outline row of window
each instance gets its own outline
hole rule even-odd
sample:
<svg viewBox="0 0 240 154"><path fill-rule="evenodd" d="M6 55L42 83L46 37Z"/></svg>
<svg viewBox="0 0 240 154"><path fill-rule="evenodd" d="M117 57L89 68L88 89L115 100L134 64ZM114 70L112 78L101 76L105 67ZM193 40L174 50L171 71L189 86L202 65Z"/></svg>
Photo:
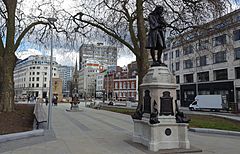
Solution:
<svg viewBox="0 0 240 154"><path fill-rule="evenodd" d="M124 83L121 82L117 83L119 82L115 82L114 88L117 89L135 89L136 87L135 86L135 82L131 82L131 84L130 86L130 82L122 82Z"/></svg>
<svg viewBox="0 0 240 154"><path fill-rule="evenodd" d="M40 87L39 85L41 84L38 83L34 84L34 83L30 84L29 83L29 88ZM47 88L46 87L46 84L43 84L43 87ZM42 86L41 86L41 87L42 87Z"/></svg>
<svg viewBox="0 0 240 154"><path fill-rule="evenodd" d="M35 67L30 67L30 69L40 69L42 67L38 66L37 67L33 66ZM56 70L58 69L54 67L53 69L52 67L52 70ZM48 67L44 67L44 69L48 69Z"/></svg>
<svg viewBox="0 0 240 154"><path fill-rule="evenodd" d="M223 45L227 43L227 34L225 34L212 38L212 46L215 47L221 45ZM209 40L202 40L197 43L196 44L196 50L203 50L208 49L210 43ZM187 55L193 53L194 53L194 47L192 44L184 47L183 48L183 55ZM236 41L240 40L240 29L233 31L233 40ZM180 52L178 48L177 50L175 50L175 56L177 59L180 55ZM169 52L169 59L173 59L174 58L173 54L174 52ZM165 53L163 57L165 59L163 60L168 60L168 53Z"/></svg>
<svg viewBox="0 0 240 154"><path fill-rule="evenodd" d="M222 69L220 70L215 70L213 71L214 77L214 81L223 80L228 80L228 70L226 69ZM198 82L208 82L209 80L209 72L207 71L205 72L203 72L197 73L197 78ZM182 77L184 77L184 83L193 83L194 81L194 74L186 74ZM236 79L240 79L240 67L236 67L235 70L235 77ZM178 74L176 77L176 83L180 84L180 77Z"/></svg>
<svg viewBox="0 0 240 154"><path fill-rule="evenodd" d="M226 56L226 51L219 51L221 52L214 53L213 56L213 62L214 64L219 63L225 62L227 61ZM207 55L202 56L198 57L196 59L196 65L197 67L204 66L208 65L209 63L209 59ZM183 68L186 69L193 68L193 59L188 59L183 61ZM240 58L240 48L235 48L235 60L239 60ZM175 65L175 69L177 72L180 68L180 62L176 62ZM174 64L172 62L172 69L174 68Z"/></svg>
<svg viewBox="0 0 240 154"><path fill-rule="evenodd" d="M125 92L115 92L115 96L120 97L128 97L126 96L131 97L136 97L136 92L127 92L129 93Z"/></svg>
<svg viewBox="0 0 240 154"><path fill-rule="evenodd" d="M29 81L35 81L35 77L29 77ZM36 81L39 81L40 78L38 77L36 77ZM44 82L48 81L47 80L46 76L45 78L44 76Z"/></svg>

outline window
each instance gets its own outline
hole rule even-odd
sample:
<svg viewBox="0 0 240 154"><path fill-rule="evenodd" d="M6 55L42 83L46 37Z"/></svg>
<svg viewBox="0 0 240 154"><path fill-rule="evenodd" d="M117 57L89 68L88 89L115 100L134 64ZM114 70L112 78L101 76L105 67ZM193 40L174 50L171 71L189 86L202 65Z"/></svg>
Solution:
<svg viewBox="0 0 240 154"><path fill-rule="evenodd" d="M169 59L173 59L173 52L170 52L169 55Z"/></svg>
<svg viewBox="0 0 240 154"><path fill-rule="evenodd" d="M197 76L198 82L204 82L209 81L209 72L200 72L202 73L197 73Z"/></svg>
<svg viewBox="0 0 240 154"><path fill-rule="evenodd" d="M45 76L44 79L45 83L47 80L47 78Z"/></svg>
<svg viewBox="0 0 240 154"><path fill-rule="evenodd" d="M228 80L228 74L227 69L223 69L221 70L215 70L214 73L214 80Z"/></svg>
<svg viewBox="0 0 240 154"><path fill-rule="evenodd" d="M36 87L39 87L39 84L37 82Z"/></svg>
<svg viewBox="0 0 240 154"><path fill-rule="evenodd" d="M213 46L217 46L221 45L226 44L226 34L213 38Z"/></svg>
<svg viewBox="0 0 240 154"><path fill-rule="evenodd" d="M235 54L235 60L236 60L240 59L240 46L239 48L235 48L234 50Z"/></svg>
<svg viewBox="0 0 240 154"><path fill-rule="evenodd" d="M44 84L44 87L46 87L46 84Z"/></svg>
<svg viewBox="0 0 240 154"><path fill-rule="evenodd" d="M45 72L44 75L47 75L47 72Z"/></svg>
<svg viewBox="0 0 240 154"><path fill-rule="evenodd" d="M239 29L235 31L233 31L233 36L234 34L233 39L235 41L236 41L240 40L240 29Z"/></svg>
<svg viewBox="0 0 240 154"><path fill-rule="evenodd" d="M122 82L120 82L120 89L122 89Z"/></svg>
<svg viewBox="0 0 240 154"><path fill-rule="evenodd" d="M118 89L118 84L119 83L115 82L115 89Z"/></svg>
<svg viewBox="0 0 240 154"><path fill-rule="evenodd" d="M32 84L32 87L34 87L34 84Z"/></svg>
<svg viewBox="0 0 240 154"><path fill-rule="evenodd" d="M133 81L131 84L132 89L135 89L135 83Z"/></svg>
<svg viewBox="0 0 240 154"><path fill-rule="evenodd" d="M196 65L199 66L203 66L207 65L207 57L205 54L204 56L198 57L196 59Z"/></svg>
<svg viewBox="0 0 240 154"><path fill-rule="evenodd" d="M163 57L164 62L165 61L168 60L168 54L166 52Z"/></svg>
<svg viewBox="0 0 240 154"><path fill-rule="evenodd" d="M191 59L187 59L189 60L184 60L184 69L192 68L193 67L193 63Z"/></svg>
<svg viewBox="0 0 240 154"><path fill-rule="evenodd" d="M222 52L218 52L213 54L214 62L215 63L216 63L226 62L226 52L224 51L220 51Z"/></svg>
<svg viewBox="0 0 240 154"><path fill-rule="evenodd" d="M39 73L41 72L37 72L37 75L41 74Z"/></svg>
<svg viewBox="0 0 240 154"><path fill-rule="evenodd" d="M193 74L185 74L184 77L184 83L192 83L193 81Z"/></svg>
<svg viewBox="0 0 240 154"><path fill-rule="evenodd" d="M36 78L32 77L32 81L36 80L34 79Z"/></svg>
<svg viewBox="0 0 240 154"><path fill-rule="evenodd" d="M176 62L176 70L177 72L180 68L180 62Z"/></svg>
<svg viewBox="0 0 240 154"><path fill-rule="evenodd" d="M37 76L36 81L39 81L39 77L38 78Z"/></svg>
<svg viewBox="0 0 240 154"><path fill-rule="evenodd" d="M35 72L31 73L34 75L35 75Z"/></svg>
<svg viewBox="0 0 240 154"><path fill-rule="evenodd" d="M180 78L178 74L176 77L176 83L179 84L180 82Z"/></svg>
<svg viewBox="0 0 240 154"><path fill-rule="evenodd" d="M31 71L30 74L31 76Z"/></svg>
<svg viewBox="0 0 240 154"><path fill-rule="evenodd" d="M193 53L193 47L194 46L190 45L186 47L183 47L183 54L186 55Z"/></svg>
<svg viewBox="0 0 240 154"><path fill-rule="evenodd" d="M29 77L29 81L31 81L31 77Z"/></svg>
<svg viewBox="0 0 240 154"><path fill-rule="evenodd" d="M236 67L235 70L235 75L236 79L240 79L240 67Z"/></svg>
<svg viewBox="0 0 240 154"><path fill-rule="evenodd" d="M177 50L175 52L176 57L179 57L180 56L180 52L181 51Z"/></svg>
<svg viewBox="0 0 240 154"><path fill-rule="evenodd" d="M209 40L203 40L199 42L198 45L198 50L203 50L208 49Z"/></svg>
<svg viewBox="0 0 240 154"><path fill-rule="evenodd" d="M39 65L37 68L38 69L40 69Z"/></svg>

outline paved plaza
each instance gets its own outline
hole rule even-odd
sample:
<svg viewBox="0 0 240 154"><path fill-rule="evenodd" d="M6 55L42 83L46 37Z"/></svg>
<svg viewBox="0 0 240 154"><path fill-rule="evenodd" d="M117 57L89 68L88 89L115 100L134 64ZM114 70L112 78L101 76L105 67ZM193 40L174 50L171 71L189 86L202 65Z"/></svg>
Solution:
<svg viewBox="0 0 240 154"><path fill-rule="evenodd" d="M155 152L149 152L144 146L132 142L131 137L133 130L133 123L130 116L101 110L97 110L83 107L84 111L80 112L66 112L70 105L68 104L59 104L57 107L53 106L53 131L51 132L46 131L45 136L35 137L7 142L0 144L0 153L7 154L138 154L153 153ZM221 154L239 154L240 148L239 143L240 137L197 133L189 132L189 137L191 145L197 149L201 149L203 154L214 154L212 153Z"/></svg>

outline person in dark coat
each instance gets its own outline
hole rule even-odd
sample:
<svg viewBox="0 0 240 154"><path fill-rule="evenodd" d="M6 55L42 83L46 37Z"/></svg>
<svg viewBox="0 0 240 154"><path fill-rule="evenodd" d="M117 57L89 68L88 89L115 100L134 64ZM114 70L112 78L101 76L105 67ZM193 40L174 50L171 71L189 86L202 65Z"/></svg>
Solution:
<svg viewBox="0 0 240 154"><path fill-rule="evenodd" d="M148 32L148 37L146 47L146 49L150 49L151 55L153 61L153 65L158 65L162 64L161 60L162 50L166 48L164 34L165 36L165 29L167 25L166 21L164 20L163 13L164 10L162 6L157 6L154 11L149 14L148 19L150 27L149 34ZM158 50L157 56L157 60L156 61L155 54L155 50Z"/></svg>

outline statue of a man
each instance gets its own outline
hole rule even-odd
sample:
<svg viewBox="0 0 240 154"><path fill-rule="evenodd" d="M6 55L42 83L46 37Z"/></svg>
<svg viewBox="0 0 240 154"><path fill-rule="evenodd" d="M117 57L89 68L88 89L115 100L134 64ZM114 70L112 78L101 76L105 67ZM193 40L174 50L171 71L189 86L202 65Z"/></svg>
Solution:
<svg viewBox="0 0 240 154"><path fill-rule="evenodd" d="M159 65L162 64L161 60L162 50L166 48L165 43L165 29L167 24L165 20L164 21L163 12L164 10L162 6L156 6L155 10L149 14L148 19L150 27L149 33L148 34L148 38L146 48L149 49L150 49L151 55L153 62L153 66ZM157 56L157 61L155 55L155 50L157 50L158 51Z"/></svg>

